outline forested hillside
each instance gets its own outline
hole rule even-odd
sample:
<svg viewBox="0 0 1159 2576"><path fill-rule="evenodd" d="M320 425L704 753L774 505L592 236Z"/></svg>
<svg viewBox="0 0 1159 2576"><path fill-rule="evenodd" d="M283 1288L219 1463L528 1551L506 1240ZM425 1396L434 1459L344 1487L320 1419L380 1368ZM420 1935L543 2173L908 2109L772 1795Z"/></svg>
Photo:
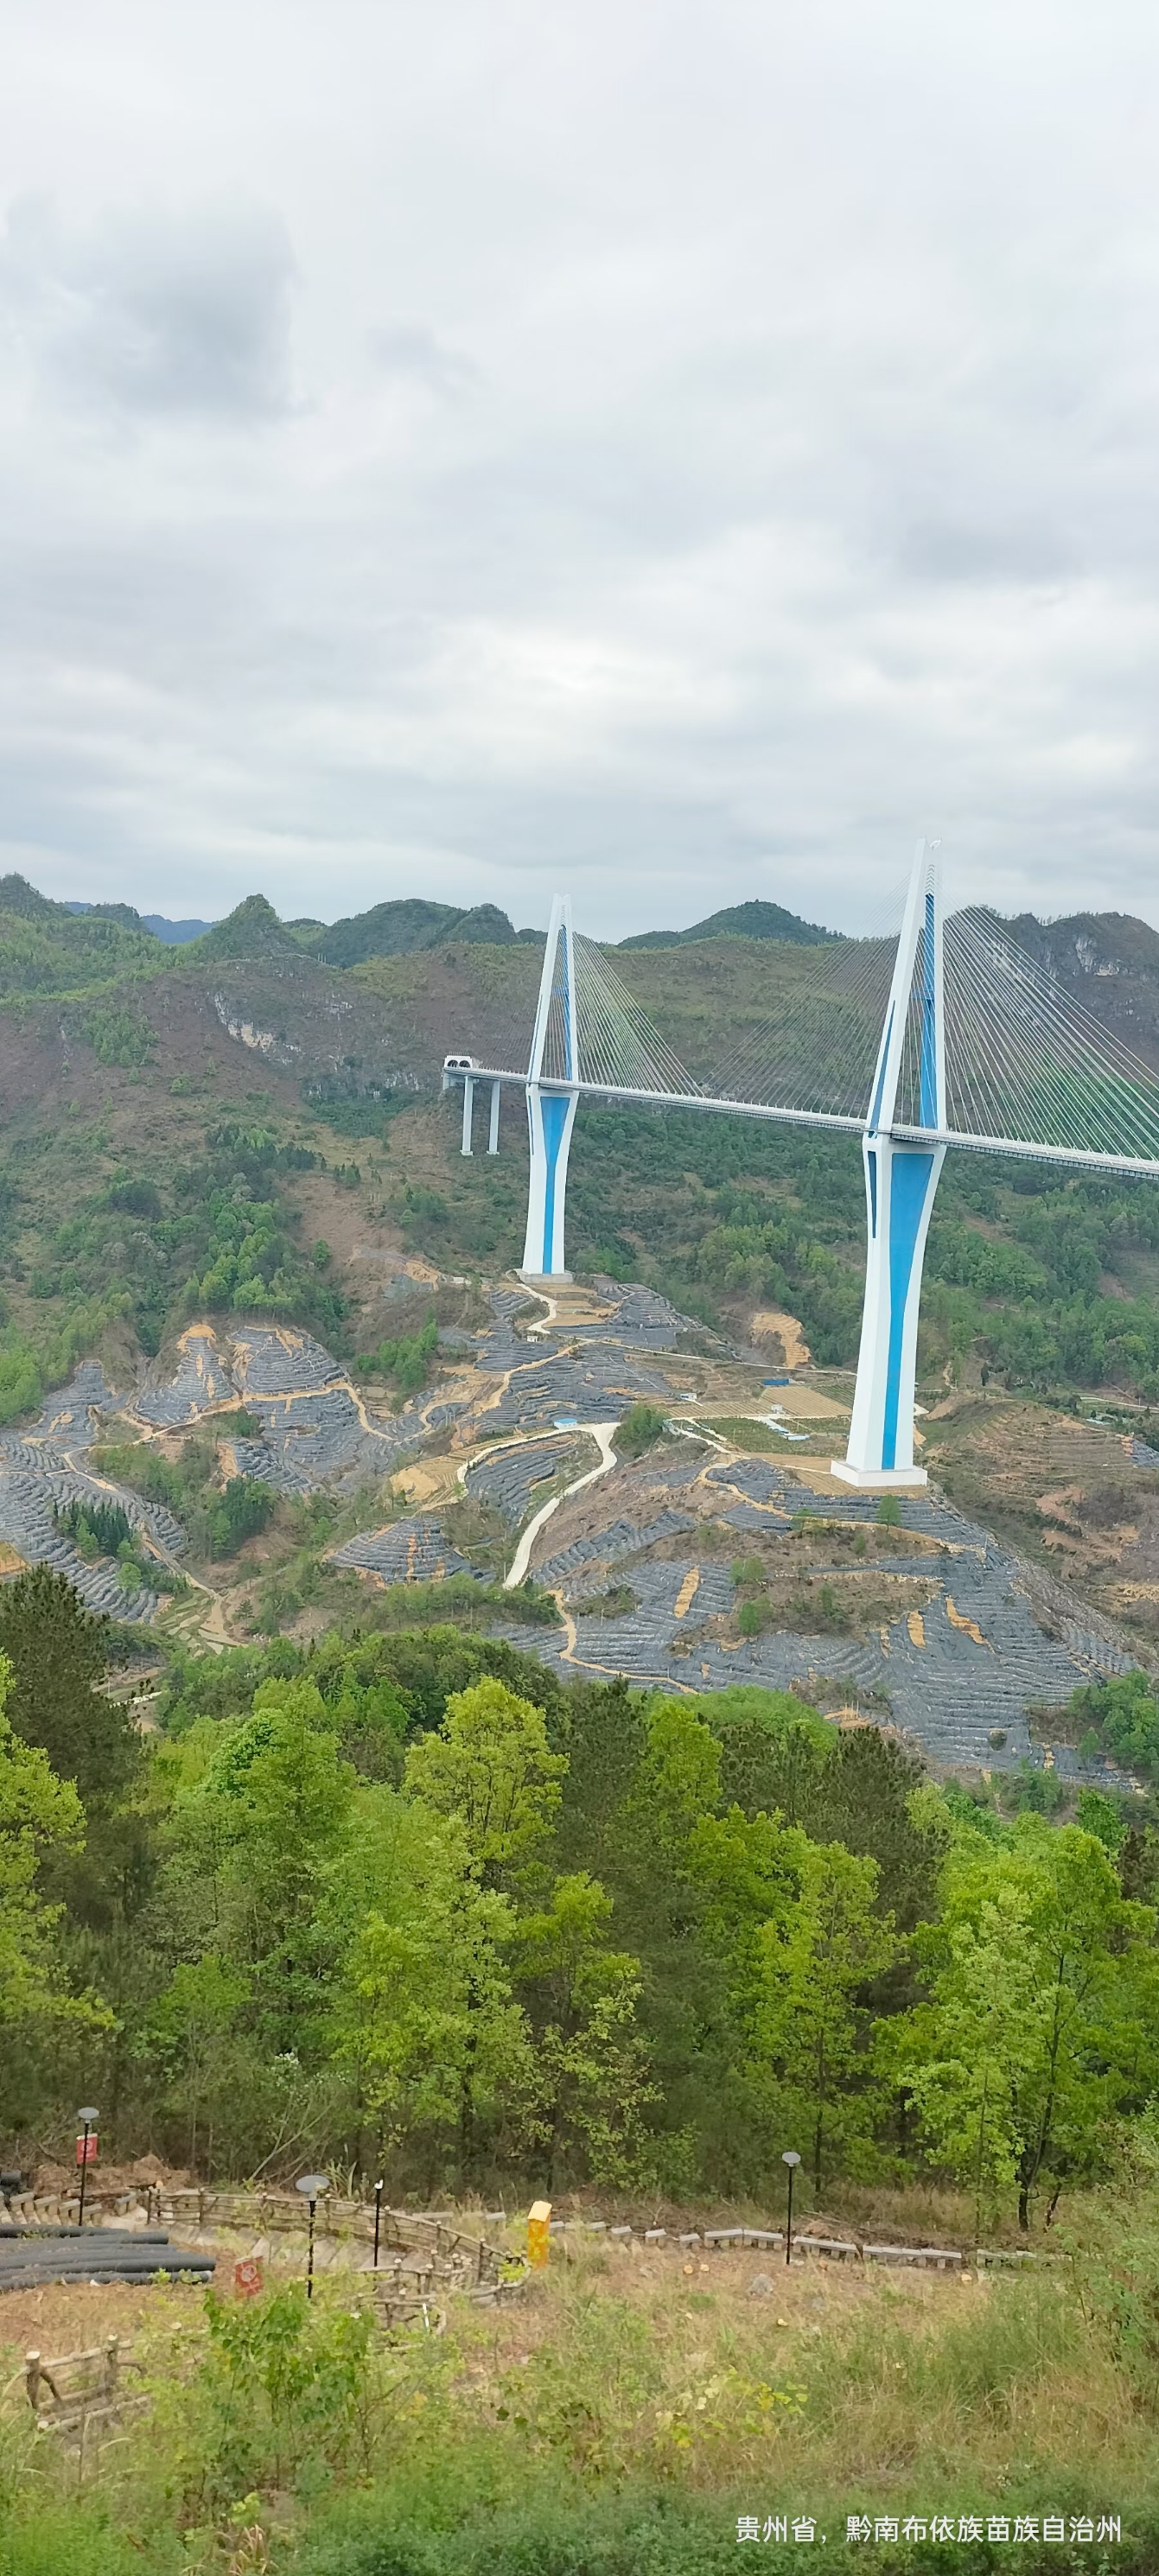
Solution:
<svg viewBox="0 0 1159 2576"><path fill-rule="evenodd" d="M387 2159L395 2194L593 2185L669 2199L770 2195L786 2140L800 2145L815 2200L838 2181L949 2172L1025 2227L1034 2204L1106 2166L1115 2119L1140 2115L1159 2085L1159 1953L1155 1940L1159 1837L1092 1790L1064 1828L933 1788L914 1754L869 1726L844 1734L791 1697L741 1687L702 1698L631 1694L623 1683L560 1683L510 1646L444 1628L171 1659L144 1743L115 1702L95 1694L105 1643L61 1579L41 1570L0 1594L7 1713L0 1748L5 1811L24 1820L4 1901L5 2020L0 2130L24 2143L62 2130L74 2094L100 2099L120 2158L151 2146L206 2173L247 2173L277 2152L371 2171Z"/></svg>

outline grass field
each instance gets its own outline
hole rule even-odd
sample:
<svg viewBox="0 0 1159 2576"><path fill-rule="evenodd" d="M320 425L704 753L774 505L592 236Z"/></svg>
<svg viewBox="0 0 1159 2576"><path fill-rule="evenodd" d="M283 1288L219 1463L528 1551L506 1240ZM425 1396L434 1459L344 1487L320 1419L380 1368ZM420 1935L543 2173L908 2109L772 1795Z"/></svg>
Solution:
<svg viewBox="0 0 1159 2576"><path fill-rule="evenodd" d="M140 2357L149 2410L85 2463L34 2437L20 2382L2 2409L0 2567L5 2576L225 2570L234 2576L568 2576L686 2576L735 2564L739 2517L759 2519L761 2564L779 2571L810 2564L805 2540L775 2538L777 2518L811 2518L831 2563L901 2570L1152 2569L1159 2561L1159 2504L1152 2360L1131 2329L1153 2293L1159 2211L1136 2202L1129 2261L1115 2253L1124 2212L1092 2197L1074 2204L1061 2259L1024 2276L887 2272L861 2263L785 2266L776 2254L576 2243L508 2309L453 2311L446 2334L384 2340L371 2328L358 2275L323 2275L312 2309L301 2296L299 2244L258 2302L215 2306L191 2289L72 2289L10 2294L0 2315L6 2380L31 2342L47 2356L117 2332ZM939 2195L875 2192L855 2213L878 2226L961 2239L968 2210ZM1041 2529L1044 2518L1120 2517L1123 2546L986 2539L992 2515ZM898 2522L898 2542L847 2540L849 2517ZM951 2540L903 2538L905 2518L952 2525Z"/></svg>

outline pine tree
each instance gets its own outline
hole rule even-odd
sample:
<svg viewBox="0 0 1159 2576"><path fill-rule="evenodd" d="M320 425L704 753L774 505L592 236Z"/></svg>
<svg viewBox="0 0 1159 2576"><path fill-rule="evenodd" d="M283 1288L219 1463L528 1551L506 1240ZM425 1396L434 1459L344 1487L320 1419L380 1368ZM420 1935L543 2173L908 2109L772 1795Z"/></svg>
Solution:
<svg viewBox="0 0 1159 2576"><path fill-rule="evenodd" d="M109 1621L88 1613L71 1583L45 1566L37 1566L0 1592L0 1649L10 1660L13 1678L7 1707L10 1724L25 1743L43 1748L57 1777L73 1781L85 1804L110 1797L127 1782L139 1758L139 1741L125 1707L96 1688L108 1664Z"/></svg>

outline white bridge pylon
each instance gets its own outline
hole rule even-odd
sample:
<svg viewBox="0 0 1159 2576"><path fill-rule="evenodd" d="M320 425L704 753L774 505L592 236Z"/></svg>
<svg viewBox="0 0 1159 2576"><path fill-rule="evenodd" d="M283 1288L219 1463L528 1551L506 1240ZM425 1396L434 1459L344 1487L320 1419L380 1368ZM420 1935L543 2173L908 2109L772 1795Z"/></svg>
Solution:
<svg viewBox="0 0 1159 2576"><path fill-rule="evenodd" d="M567 1282L571 1275L565 1268L565 1206L567 1165L579 1091L574 935L569 898L557 896L552 905L532 1040L526 1088L530 1163L527 1223L521 1277L527 1282ZM544 1081L544 1061L550 1037L554 1037L564 1080L554 1084Z"/></svg>
<svg viewBox="0 0 1159 2576"><path fill-rule="evenodd" d="M846 1459L832 1461L832 1472L846 1482L873 1489L924 1486L928 1475L914 1463L914 1406L918 1322L925 1241L947 1145L896 1140L892 1132L911 1017L910 1003L920 952L919 1101L922 1126L937 1132L946 1124L945 1045L943 945L936 855L928 858L924 843L919 845L909 888L863 1142L867 1216L867 1274L854 1402Z"/></svg>
<svg viewBox="0 0 1159 2576"><path fill-rule="evenodd" d="M579 1099L741 1116L861 1136L866 1191L867 1271L859 1356L847 1455L832 1472L856 1486L877 1490L925 1485L926 1473L914 1462L914 1391L922 1267L932 1207L947 1147L1031 1160L1096 1176L1159 1179L1159 1078L1009 940L996 916L982 908L943 917L937 848L917 845L897 946L891 941L834 942L814 952L768 1024L742 1033L737 1068L711 1089L691 1076L649 1020L607 954L574 934L568 898L553 902L526 1073L464 1053L444 1059L444 1088L463 1083L463 1153L471 1153L475 1085L490 1084L489 1152L498 1151L501 1086L517 1083L525 1093L530 1153L528 1212L521 1278L546 1288L565 1281L565 1200L570 1146Z"/></svg>

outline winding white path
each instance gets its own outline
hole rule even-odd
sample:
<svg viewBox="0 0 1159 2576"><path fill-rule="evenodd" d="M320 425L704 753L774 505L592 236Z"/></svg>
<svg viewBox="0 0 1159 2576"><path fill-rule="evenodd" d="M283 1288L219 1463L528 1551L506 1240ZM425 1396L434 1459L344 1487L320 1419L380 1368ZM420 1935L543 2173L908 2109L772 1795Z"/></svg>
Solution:
<svg viewBox="0 0 1159 2576"><path fill-rule="evenodd" d="M543 1506L527 1525L520 1540L514 1560L504 1582L504 1589L514 1589L526 1576L534 1543L539 1531L564 1501L607 1474L617 1463L612 1442L619 1423L612 1422L605 1424L585 1424L581 1426L584 1433L596 1441L600 1450L600 1463L577 1479Z"/></svg>

